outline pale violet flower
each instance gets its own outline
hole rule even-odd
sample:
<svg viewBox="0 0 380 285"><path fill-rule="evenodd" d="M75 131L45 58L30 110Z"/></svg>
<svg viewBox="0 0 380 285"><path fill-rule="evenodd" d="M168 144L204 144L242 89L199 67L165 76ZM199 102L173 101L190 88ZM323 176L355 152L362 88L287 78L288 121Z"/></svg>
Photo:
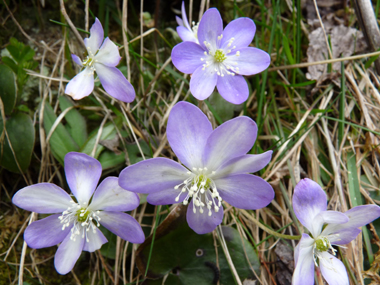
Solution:
<svg viewBox="0 0 380 285"><path fill-rule="evenodd" d="M198 43L191 41L185 41L175 46L172 51L172 60L175 67L180 71L187 74L192 74L190 82L190 89L193 96L199 100L203 100L209 97L216 86L221 96L226 100L234 104L240 104L247 100L249 93L248 85L243 76L256 74L266 69L270 63L270 58L269 54L259 49L247 46L252 42L256 29L254 22L248 18L239 18L231 22L223 29L223 23L219 12L216 8L211 8L205 12L198 26L197 33Z"/></svg>
<svg viewBox="0 0 380 285"><path fill-rule="evenodd" d="M82 71L71 80L66 87L65 93L73 97L73 99L78 100L86 96L90 95L94 88L94 71L98 76L100 81L105 90L113 97L121 101L129 103L133 101L135 97L135 90L131 84L116 66L118 65L121 59L118 48L108 37L104 40L104 32L100 21L96 18L95 22L90 30L90 37L85 39L84 42L87 49L87 56L82 62L78 55L72 54L72 58L74 62L82 67Z"/></svg>
<svg viewBox="0 0 380 285"><path fill-rule="evenodd" d="M189 225L196 233L201 234L211 232L222 222L223 216L222 199L235 207L245 209L259 209L268 205L274 197L274 191L270 184L261 178L248 173L257 172L267 165L271 159L272 151L268 151L262 154L254 155L248 154L255 142L257 134L257 127L254 121L248 117L242 116L228 121L213 130L211 123L199 108L187 102L179 102L172 109L169 116L167 126L167 139L173 151L184 166L172 160L165 158L154 158L139 162L124 169L119 176L119 186L134 192L149 194L146 198L148 202L154 205L164 205L182 202L184 205L188 205L187 214L187 221Z"/></svg>
<svg viewBox="0 0 380 285"><path fill-rule="evenodd" d="M98 228L100 224L123 239L135 243L142 243L144 239L144 234L138 222L131 216L122 212L135 209L139 204L138 194L130 192L119 187L117 177L108 177L96 188L102 172L101 164L95 159L85 154L72 152L65 155L65 170L67 182L73 194L72 196L56 185L51 183L41 183L25 187L15 194L12 201L15 205L26 210L43 214L54 214L32 223L25 229L24 238L29 247L38 249L53 246L60 243L54 259L56 270L61 274L65 274L71 271L83 250L93 252L101 247L108 240Z"/></svg>
<svg viewBox="0 0 380 285"><path fill-rule="evenodd" d="M179 26L176 29L179 36L183 41L190 41L195 43L199 43L197 34L198 30L198 25L199 23L196 24L195 22L192 23L193 27L191 28L187 18L185 7L185 3L183 1L182 4L181 9L182 19L177 16L176 15L176 20Z"/></svg>
<svg viewBox="0 0 380 285"><path fill-rule="evenodd" d="M314 266L319 266L322 275L329 285L349 285L347 272L343 263L335 257L336 250L331 246L335 245L340 246L349 243L362 231L358 228L365 225L380 217L380 208L376 205L368 205L358 206L351 209L344 213L333 211L327 211L327 198L325 193L317 183L309 179L305 178L298 183L295 188L293 198L293 205L295 214L301 223L309 230L311 235L304 233L294 252L295 264L295 270L293 274L292 285L314 285Z"/></svg>

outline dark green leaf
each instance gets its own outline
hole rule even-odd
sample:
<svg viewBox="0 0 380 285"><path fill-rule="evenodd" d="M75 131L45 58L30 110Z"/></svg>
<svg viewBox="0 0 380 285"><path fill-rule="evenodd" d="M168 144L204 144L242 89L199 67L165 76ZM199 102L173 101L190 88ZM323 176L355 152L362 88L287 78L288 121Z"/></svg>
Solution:
<svg viewBox="0 0 380 285"><path fill-rule="evenodd" d="M106 150L102 153L101 153L98 159L102 166L103 170L115 167L121 164L125 163L125 154L123 153L117 154L111 151L107 150Z"/></svg>
<svg viewBox="0 0 380 285"><path fill-rule="evenodd" d="M35 136L35 132L32 120L29 116L23 113L14 113L6 122L6 128L9 138L10 144L4 133L4 141L0 147L2 156L0 164L5 168L13 172L19 173L19 169L16 162L15 157L16 156L17 161L22 171L25 171L28 167L30 163L33 150L34 146ZM4 124L0 116L0 133L3 133ZM13 152L12 152L11 148L12 146Z"/></svg>
<svg viewBox="0 0 380 285"><path fill-rule="evenodd" d="M69 152L74 151L78 151L79 147L78 146L73 139L70 134L63 125L62 123L59 123L52 135L49 142L51 147L52 152L55 158L63 165L65 155ZM57 118L51 106L46 101L44 108L44 128L47 136L48 135L53 125Z"/></svg>
<svg viewBox="0 0 380 285"><path fill-rule="evenodd" d="M16 85L16 81L15 76L11 68L5 65L1 64L0 65L0 96L4 105L4 110L6 115L9 115L12 111L15 105L17 94Z"/></svg>

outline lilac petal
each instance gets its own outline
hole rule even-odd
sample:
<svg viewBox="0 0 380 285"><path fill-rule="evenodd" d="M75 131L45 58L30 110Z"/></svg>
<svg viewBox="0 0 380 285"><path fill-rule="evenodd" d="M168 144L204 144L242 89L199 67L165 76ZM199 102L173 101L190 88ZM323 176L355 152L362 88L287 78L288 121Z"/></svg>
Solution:
<svg viewBox="0 0 380 285"><path fill-rule="evenodd" d="M262 208L266 206L273 200L274 196L274 191L271 185L260 177L249 174L239 174L237 175L229 176L221 178L214 180L218 191L223 200L224 200L233 206L237 208L245 209L250 210L254 210Z"/></svg>
<svg viewBox="0 0 380 285"><path fill-rule="evenodd" d="M176 21L179 26L184 26L183 21L180 17L176 16Z"/></svg>
<svg viewBox="0 0 380 285"><path fill-rule="evenodd" d="M71 204L72 198L62 189L54 184L50 183L39 183L34 185L28 186L20 190L16 193L12 199L12 203L21 208L32 212L49 214L50 213L57 213L65 211Z"/></svg>
<svg viewBox="0 0 380 285"><path fill-rule="evenodd" d="M83 65L81 60L77 55L73 54L71 54L72 60L77 64L82 67Z"/></svg>
<svg viewBox="0 0 380 285"><path fill-rule="evenodd" d="M324 231L322 233L323 237L324 236L328 235L328 238L331 244L338 245L342 245L347 244L356 238L361 232L361 230L356 228L354 228L338 229L338 232L335 231L329 232L332 228L327 228L332 225L328 225Z"/></svg>
<svg viewBox="0 0 380 285"><path fill-rule="evenodd" d="M234 63L238 68L237 73L243 75L251 75L259 73L267 69L270 64L270 57L268 53L259 49L251 47L247 47L245 48L241 48L236 51L234 49L234 55L228 55L224 63L234 66ZM235 53L239 51L241 53L238 55Z"/></svg>
<svg viewBox="0 0 380 285"><path fill-rule="evenodd" d="M206 68L204 71L202 66L201 66L196 69L192 75L190 82L190 90L194 97L199 100L204 100L208 98L214 90L218 79L218 77L214 69L212 68ZM188 43L190 42L185 42Z"/></svg>
<svg viewBox="0 0 380 285"><path fill-rule="evenodd" d="M167 137L170 145L176 155L182 163L190 169L194 167L199 168L203 168L202 159L203 152L208 138L213 131L211 123L203 112L194 105L183 101L176 104L172 109L169 116L167 126Z"/></svg>
<svg viewBox="0 0 380 285"><path fill-rule="evenodd" d="M191 30L191 29L190 25L188 21L186 12L185 5L184 1L183 0L181 7L182 20L184 25L187 29Z"/></svg>
<svg viewBox="0 0 380 285"><path fill-rule="evenodd" d="M301 239L295 250L295 269L293 275L292 281L292 285L314 285L314 266L313 249L313 245L314 241L308 234L303 234Z"/></svg>
<svg viewBox="0 0 380 285"><path fill-rule="evenodd" d="M227 101L233 104L240 104L246 101L249 95L248 85L243 76L239 75L227 75L223 77L218 76L217 85L217 89L221 96Z"/></svg>
<svg viewBox="0 0 380 285"><path fill-rule="evenodd" d="M102 168L100 162L94 158L82 153L71 152L65 155L64 161L64 165L67 182L72 192L77 199L80 204L84 203L88 203L97 185L100 178L102 172Z"/></svg>
<svg viewBox="0 0 380 285"><path fill-rule="evenodd" d="M262 169L270 162L272 155L273 151L268 151L262 154L252 155L248 154L234 158L224 163L221 167L217 169L214 177L221 177L226 175L233 174L253 173L258 171Z"/></svg>
<svg viewBox="0 0 380 285"><path fill-rule="evenodd" d="M194 200L192 199L188 207L186 216L189 227L194 230L198 234L203 234L211 232L222 222L223 218L223 207L220 207L218 212L213 211L211 216L208 215L208 209L204 207L205 208L203 213L200 213L199 208L194 206L193 202ZM193 209L196 209L196 213L194 213ZM211 196L208 197L211 199Z"/></svg>
<svg viewBox="0 0 380 285"><path fill-rule="evenodd" d="M327 198L325 193L322 189L317 183L312 180L306 178L301 180L296 186L294 191L293 200L293 206L296 216L299 220L303 226L305 226L310 232L313 228L313 223L315 216L321 212L326 211L327 207Z"/></svg>
<svg viewBox="0 0 380 285"><path fill-rule="evenodd" d="M58 218L62 214L57 214L31 223L26 229L24 233L24 239L29 247L37 249L41 248L50 247L58 244L63 241L65 237L70 233L71 226L67 227L62 231L62 225Z"/></svg>
<svg viewBox="0 0 380 285"><path fill-rule="evenodd" d="M121 187L130 191L144 194L156 192L166 189L173 188L188 178L187 169L176 162L166 158L152 158L154 159L149 159L139 162L124 169L119 176L119 184Z"/></svg>
<svg viewBox="0 0 380 285"><path fill-rule="evenodd" d="M115 234L123 239L132 243L140 243L144 242L145 238L144 234L140 225L133 217L125 213L119 212L114 212L102 211L97 215L101 218L100 223L109 230Z"/></svg>
<svg viewBox="0 0 380 285"><path fill-rule="evenodd" d="M312 229L309 229L314 238L318 237L320 234L322 230L323 225L326 224L333 224L331 223L338 224L343 224L348 222L349 218L343 213L336 211L323 211L316 215L312 221L311 225Z"/></svg>
<svg viewBox="0 0 380 285"><path fill-rule="evenodd" d="M349 285L349 282L347 272L345 267L343 263L338 259L334 256L330 254L327 252L321 252L321 258L319 258L319 264L321 271L322 275L329 285Z"/></svg>
<svg viewBox="0 0 380 285"><path fill-rule="evenodd" d="M147 196L147 201L149 204L156 205L166 205L178 203L182 202L186 197L187 193L182 193L181 192L181 188L179 189L170 188L168 189L162 190L157 192L151 193ZM181 193L181 194L178 199L178 201L176 201L176 197L180 194Z"/></svg>
<svg viewBox="0 0 380 285"><path fill-rule="evenodd" d="M102 245L108 242L108 241L102 232L97 228L95 228L95 232L91 229L87 232L86 233L86 237L88 241L85 241L84 244L83 251L93 252L96 250L100 249Z"/></svg>
<svg viewBox="0 0 380 285"><path fill-rule="evenodd" d="M78 100L79 100L86 96L90 95L94 88L94 80L93 71L88 67L85 68L85 69L78 74L73 78L72 78L68 84L65 89L65 94L70 95L73 99Z"/></svg>
<svg viewBox="0 0 380 285"><path fill-rule="evenodd" d="M206 42L211 45L213 51L220 47L217 42L217 38L222 34L223 30L223 24L222 19L219 12L216 8L211 8L206 11L202 17L198 27L198 37L200 45L206 50L207 50L206 46L204 42Z"/></svg>
<svg viewBox="0 0 380 285"><path fill-rule="evenodd" d="M232 159L246 154L252 147L256 139L257 133L257 127L255 122L251 119L245 116L241 116L230 120L217 127L208 138L203 157L205 166L211 171L215 171L224 163Z"/></svg>
<svg viewBox="0 0 380 285"><path fill-rule="evenodd" d="M185 41L189 41L192 42L197 43L197 40L193 32L182 26L178 26L176 29L177 32L180 38L185 42ZM194 64L195 63L199 65L198 61L199 59L198 57L198 60L194 60ZM184 73L186 73L185 71ZM191 73L190 71L189 73ZM203 49L202 50L203 52Z"/></svg>
<svg viewBox="0 0 380 285"><path fill-rule="evenodd" d="M84 41L85 45L90 56L91 56L95 55L102 43L104 38L104 32L101 23L96 17L95 21L90 30L90 36L89 38L85 38Z"/></svg>
<svg viewBox="0 0 380 285"><path fill-rule="evenodd" d="M232 21L226 26L223 32L223 37L221 41L220 47L223 49L227 47L231 39L234 38L231 44L237 48L246 47L251 43L254 37L256 31L256 27L252 19L243 17Z"/></svg>
<svg viewBox="0 0 380 285"><path fill-rule="evenodd" d="M191 41L192 42L184 42L179 44L175 46L172 50L171 57L172 55L172 61L175 67L180 71L184 73L189 74L194 73L198 68L203 66L204 62L200 59L205 57L204 52L206 51L202 47L195 43Z"/></svg>
<svg viewBox="0 0 380 285"><path fill-rule="evenodd" d="M113 97L123 102L130 103L135 99L135 91L133 87L129 81L125 77L120 70L115 67L110 67L99 63L95 63L96 72L105 90Z"/></svg>
<svg viewBox="0 0 380 285"><path fill-rule="evenodd" d="M139 206L140 201L139 196L135 193L126 190L120 187L118 181L118 177L106 177L98 187L95 192L91 202L90 207L93 210L118 211L129 211L133 210Z"/></svg>
<svg viewBox="0 0 380 285"><path fill-rule="evenodd" d="M114 67L119 64L121 58L120 56L118 47L107 37L104 41L98 52L94 58L95 62L97 62L110 67Z"/></svg>
<svg viewBox="0 0 380 285"><path fill-rule="evenodd" d="M66 274L72 270L82 251L84 245L85 239L80 236L76 236L75 240L70 240L71 234L68 234L59 247L55 255L54 261L55 267L58 273L63 275Z"/></svg>

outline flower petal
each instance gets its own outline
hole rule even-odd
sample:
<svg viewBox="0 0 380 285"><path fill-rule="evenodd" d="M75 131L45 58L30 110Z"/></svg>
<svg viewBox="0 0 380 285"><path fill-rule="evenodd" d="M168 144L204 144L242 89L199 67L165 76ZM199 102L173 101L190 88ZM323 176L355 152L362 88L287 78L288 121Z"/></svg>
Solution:
<svg viewBox="0 0 380 285"><path fill-rule="evenodd" d="M332 235L331 242L338 245L346 244L355 239L357 235L361 232L358 228L367 224L378 218L380 215L380 207L376 205L363 205L355 207L344 213L349 219L348 223L340 224L329 224L323 231L324 235Z"/></svg>
<svg viewBox="0 0 380 285"><path fill-rule="evenodd" d="M176 21L179 26L184 26L183 21L180 17L176 16Z"/></svg>
<svg viewBox="0 0 380 285"><path fill-rule="evenodd" d="M243 75L251 75L259 73L267 69L270 64L270 57L268 53L259 49L251 47L245 47L247 48L242 48L232 51L236 54L232 55L228 55L225 63L235 67L235 64L238 68L237 73ZM241 53L238 55L235 53L239 51Z"/></svg>
<svg viewBox="0 0 380 285"><path fill-rule="evenodd" d="M94 228L95 232L91 229L87 232L86 233L86 237L88 241L85 241L84 244L83 251L93 252L96 250L100 249L102 245L108 242L107 238L104 235L98 228Z"/></svg>
<svg viewBox="0 0 380 285"><path fill-rule="evenodd" d="M102 211L97 215L101 218L100 223L109 230L115 234L123 239L128 241L132 243L143 243L145 239L144 234L140 225L133 217L125 213L117 212Z"/></svg>
<svg viewBox="0 0 380 285"><path fill-rule="evenodd" d="M77 55L73 54L71 54L72 60L77 64L82 67L83 65L81 60Z"/></svg>
<svg viewBox="0 0 380 285"><path fill-rule="evenodd" d="M348 222L349 218L343 213L336 211L323 211L316 215L312 221L311 225L312 229L309 229L313 236L315 238L319 236L322 230L323 225L326 224L343 224Z"/></svg>
<svg viewBox="0 0 380 285"><path fill-rule="evenodd" d="M222 77L218 75L217 86L218 91L223 98L227 101L233 104L240 104L246 101L249 95L248 85L243 76L239 75L227 75Z"/></svg>
<svg viewBox="0 0 380 285"><path fill-rule="evenodd" d="M203 112L194 105L183 101L176 104L172 109L169 116L167 126L167 137L170 145L176 155L182 163L190 169L194 167L199 168L203 168L202 159L203 152L208 138L213 131L211 123Z"/></svg>
<svg viewBox="0 0 380 285"><path fill-rule="evenodd" d="M62 225L58 218L62 214L57 214L31 223L26 229L24 233L24 239L29 247L37 249L41 248L50 247L58 244L63 241L65 237L70 233L71 226L67 227L62 231Z"/></svg>
<svg viewBox="0 0 380 285"><path fill-rule="evenodd" d="M118 47L107 37L104 41L98 52L94 58L95 61L107 66L114 67L119 64L121 58L120 56Z"/></svg>
<svg viewBox="0 0 380 285"><path fill-rule="evenodd" d="M95 21L90 30L90 36L89 38L85 38L84 41L85 45L90 56L91 56L95 55L103 41L104 37L104 32L101 23L96 17Z"/></svg>
<svg viewBox="0 0 380 285"><path fill-rule="evenodd" d="M12 199L13 204L21 208L32 212L49 214L50 213L57 213L65 211L71 204L72 198L62 189L54 184L50 183L39 183L34 185L28 186L20 190L16 193Z"/></svg>
<svg viewBox="0 0 380 285"><path fill-rule="evenodd" d="M327 252L320 252L321 258L319 258L319 263L322 275L329 285L349 285L349 282L347 272L345 267L343 263L338 259L334 256L330 254Z"/></svg>
<svg viewBox="0 0 380 285"><path fill-rule="evenodd" d="M187 17L185 6L185 2L183 0L181 7L182 21L184 25L187 29L191 30L190 24L189 23Z"/></svg>
<svg viewBox="0 0 380 285"><path fill-rule="evenodd" d="M237 157L230 160L225 163L218 169L217 169L216 173L214 177L221 177L226 175L233 174L253 173L258 171L262 169L270 162L272 155L273 151L268 151L261 154L253 155L249 154Z"/></svg>
<svg viewBox="0 0 380 285"><path fill-rule="evenodd" d="M256 31L256 27L252 19L244 17L232 21L226 26L223 32L223 37L221 41L220 47L223 49L227 47L231 39L234 38L231 44L232 46L236 46L236 48L247 47L252 41L254 37Z"/></svg>
<svg viewBox="0 0 380 285"><path fill-rule="evenodd" d="M184 73L189 74L194 73L197 68L201 67L205 63L200 59L206 56L204 54L205 50L197 44L193 42L184 42L175 46L172 50L171 57L172 55L172 61L175 67L180 71Z"/></svg>
<svg viewBox="0 0 380 285"><path fill-rule="evenodd" d="M194 200L192 199L188 207L186 216L189 227L194 230L198 234L203 234L211 232L222 222L223 218L223 207L220 207L218 212L213 211L211 216L208 215L208 211L207 209L202 213L199 212L199 208L194 206L193 202ZM196 208L196 213L192 210ZM211 199L211 196L208 197Z"/></svg>
<svg viewBox="0 0 380 285"><path fill-rule="evenodd" d="M311 232L313 228L313 223L315 216L321 212L326 211L327 207L327 198L325 193L322 189L317 183L312 180L306 178L301 180L296 186L294 191L293 200L293 206L296 216L302 224L304 226Z"/></svg>
<svg viewBox="0 0 380 285"><path fill-rule="evenodd" d="M66 274L72 270L82 251L84 245L85 239L78 235L75 240L70 240L71 234L68 234L59 247L55 255L54 261L55 267L58 273L63 275Z"/></svg>
<svg viewBox="0 0 380 285"><path fill-rule="evenodd" d="M157 192L151 193L147 196L147 201L149 204L156 205L166 205L178 203L182 202L186 197L187 193L182 193L181 192L181 189L168 188L170 189L165 189ZM180 197L179 195L178 201L176 201L176 197L181 193Z"/></svg>
<svg viewBox="0 0 380 285"><path fill-rule="evenodd" d="M133 210L139 206L140 201L139 196L135 193L126 190L120 187L118 181L118 177L106 177L101 183L96 190L92 199L92 201L89 207L94 210L119 211L129 211Z"/></svg>
<svg viewBox="0 0 380 285"><path fill-rule="evenodd" d="M113 97L121 101L128 103L132 102L135 98L135 92L134 88L121 72L120 70L115 67L110 67L99 63L95 63L96 72L105 90Z"/></svg>
<svg viewBox="0 0 380 285"><path fill-rule="evenodd" d="M90 68L86 67L85 69L78 74L73 78L72 78L68 84L65 89L65 94L66 94L72 97L73 99L78 100L89 95L90 95L94 88L94 77L93 72Z"/></svg>
<svg viewBox="0 0 380 285"><path fill-rule="evenodd" d="M190 175L186 174L188 170L176 162L166 158L152 158L154 159L149 159L139 162L124 169L119 176L119 184L121 187L130 191L144 194L156 192L166 189L173 188L184 181Z"/></svg>
<svg viewBox="0 0 380 285"><path fill-rule="evenodd" d="M64 161L64 165L67 182L72 192L77 199L80 204L84 203L88 203L99 181L102 172L102 168L100 162L94 158L82 153L71 152L65 155Z"/></svg>
<svg viewBox="0 0 380 285"><path fill-rule="evenodd" d="M314 285L314 266L313 249L313 245L314 241L308 234L303 234L301 239L295 250L295 269L293 275L292 281L292 285Z"/></svg>
<svg viewBox="0 0 380 285"><path fill-rule="evenodd" d="M230 120L217 127L208 138L203 157L205 166L211 171L215 171L224 163L232 159L246 154L253 146L257 135L257 127L255 122L248 117L242 116Z"/></svg>
<svg viewBox="0 0 380 285"><path fill-rule="evenodd" d="M192 42L197 43L197 40L193 32L182 26L178 26L176 29L177 32L180 38L185 42L185 41L189 41ZM198 64L198 61L194 61L194 63L197 62ZM202 50L203 52L203 49Z"/></svg>
<svg viewBox="0 0 380 285"><path fill-rule="evenodd" d="M204 41L211 45L213 51L215 51L218 47L217 38L222 34L223 30L223 24L221 16L219 12L216 8L210 8L203 15L198 27L198 37L200 45L207 51Z"/></svg>
<svg viewBox="0 0 380 285"><path fill-rule="evenodd" d="M217 82L218 77L214 69L209 67L210 68L205 68L204 71L202 66L201 66L196 69L192 75L190 82L190 90L194 97L199 100L204 100L208 98L214 90ZM188 43L190 42L185 42Z"/></svg>
<svg viewBox="0 0 380 285"><path fill-rule="evenodd" d="M266 206L273 200L274 196L274 191L271 185L260 177L249 174L239 174L237 175L227 176L214 180L218 191L223 200L224 200L233 206L237 208L252 210L260 209Z"/></svg>

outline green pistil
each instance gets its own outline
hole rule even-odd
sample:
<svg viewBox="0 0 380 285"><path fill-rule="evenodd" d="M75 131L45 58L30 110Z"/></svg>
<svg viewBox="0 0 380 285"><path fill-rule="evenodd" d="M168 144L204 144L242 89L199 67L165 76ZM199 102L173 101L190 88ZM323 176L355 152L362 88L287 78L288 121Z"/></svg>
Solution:
<svg viewBox="0 0 380 285"><path fill-rule="evenodd" d="M93 62L93 58L89 57L88 57L82 62L83 66L88 67L86 66L91 66Z"/></svg>
<svg viewBox="0 0 380 285"><path fill-rule="evenodd" d="M214 55L215 61L219 62L223 62L227 57L226 56L222 50L218 49L219 50L216 50Z"/></svg>
<svg viewBox="0 0 380 285"><path fill-rule="evenodd" d="M197 185L196 184L197 188L197 189L201 189L203 187L205 190L209 188L211 182L209 178L208 178L203 175L199 175ZM202 182L206 182L205 183L202 187Z"/></svg>
<svg viewBox="0 0 380 285"><path fill-rule="evenodd" d="M84 208L79 209L76 213L77 219L80 223L81 223L85 222L87 219L90 212Z"/></svg>
<svg viewBox="0 0 380 285"><path fill-rule="evenodd" d="M323 252L328 250L330 248L330 244L329 240L325 237L320 237L322 238L318 238L315 242L316 246L316 248L319 252Z"/></svg>

